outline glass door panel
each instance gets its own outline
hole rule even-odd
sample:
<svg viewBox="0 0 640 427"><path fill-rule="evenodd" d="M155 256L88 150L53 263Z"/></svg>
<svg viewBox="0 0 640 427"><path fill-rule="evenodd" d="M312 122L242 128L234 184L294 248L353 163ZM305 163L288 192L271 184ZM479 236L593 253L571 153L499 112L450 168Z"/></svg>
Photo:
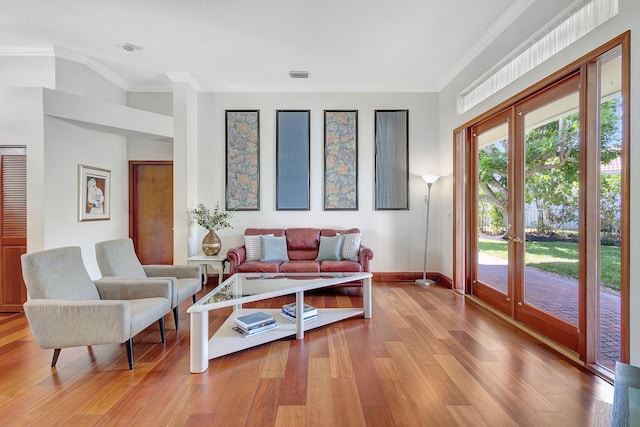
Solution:
<svg viewBox="0 0 640 427"><path fill-rule="evenodd" d="M473 128L472 132L475 149L477 170L476 186L476 275L473 284L473 293L506 313L510 313L509 264L510 256L507 236L510 228L509 219L509 119L510 111L506 111Z"/></svg>
<svg viewBox="0 0 640 427"><path fill-rule="evenodd" d="M516 192L518 219L512 238L518 245L515 250L518 269L514 289L516 302L515 318L575 351L579 350L579 322L581 309L579 276L580 272L580 188L581 152L579 74L575 74L517 106L518 122L516 137L518 165L516 175L520 184Z"/></svg>
<svg viewBox="0 0 640 427"><path fill-rule="evenodd" d="M600 83L600 118L599 122L600 146L600 175L599 179L600 189L599 208L600 216L599 281L598 304L599 346L597 354L597 363L613 371L615 367L615 362L621 360L621 267L621 254L620 249L621 237L622 165L622 103L621 90L622 72L621 65L622 55L621 48L617 47L600 58L597 64Z"/></svg>
<svg viewBox="0 0 640 427"><path fill-rule="evenodd" d="M525 249L524 302L577 327L578 323L579 291L578 281L579 265L579 231L578 227L579 191L579 119L578 110L579 98L577 90L524 115L525 169L524 177L525 217L525 240L523 244Z"/></svg>

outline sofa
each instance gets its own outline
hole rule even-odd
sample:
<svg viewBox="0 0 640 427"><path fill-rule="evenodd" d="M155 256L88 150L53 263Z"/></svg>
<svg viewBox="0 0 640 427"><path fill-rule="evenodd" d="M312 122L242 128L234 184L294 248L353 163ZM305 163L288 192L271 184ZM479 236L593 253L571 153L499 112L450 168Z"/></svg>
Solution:
<svg viewBox="0 0 640 427"><path fill-rule="evenodd" d="M244 245L230 249L227 253L227 257L230 264L230 274L255 272L272 273L308 273L331 272L370 272L370 260L374 258L372 250L360 244L361 234L359 229L355 228L344 230L312 228L246 228L244 235Z"/></svg>

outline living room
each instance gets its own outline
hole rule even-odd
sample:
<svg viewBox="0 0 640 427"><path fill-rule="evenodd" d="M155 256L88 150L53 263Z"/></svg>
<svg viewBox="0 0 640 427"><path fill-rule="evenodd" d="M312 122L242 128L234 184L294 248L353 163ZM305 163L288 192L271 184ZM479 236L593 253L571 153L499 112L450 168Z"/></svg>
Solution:
<svg viewBox="0 0 640 427"><path fill-rule="evenodd" d="M210 207L225 200L225 110L260 110L260 211L235 212L232 230L221 231L224 250L241 244L243 230L248 227L359 227L363 232L363 243L375 250L372 271L381 274L416 274L422 271L426 186L420 177L431 172L440 176L431 193L428 262L428 271L453 281L454 174L452 130L626 31L638 32L640 8L633 0L618 0L619 14L463 115L457 113L458 94L572 2L532 1L536 13L517 16L479 55L469 62L442 87L420 91L399 85L393 91L345 89L326 91L300 87L306 83L297 81L299 89L276 90L276 86L259 90L204 90L188 70L165 70L164 85L170 89L163 92L131 90L89 56L53 42L49 49L22 46L29 55L6 49L0 57L0 100L0 144L27 146L28 251L72 245L81 246L85 264L92 278L100 277L93 247L96 242L125 236L129 234L128 162L134 160L172 160L174 169L174 261L179 264L197 252L204 230L189 222L187 212L201 202ZM323 211L323 110L358 110L358 211ZM279 211L275 209L276 111L280 109L310 109L310 209L305 211ZM409 210L375 210L374 152L375 110L409 109ZM107 169L111 172L111 208L109 221L78 221L77 165L82 164ZM636 336L640 323L637 313L640 297L637 288L640 266L629 265L630 293L629 336ZM631 72L631 111L637 111L639 76ZM630 340L630 363L640 365L640 343ZM631 259L637 258L637 230L632 227L629 238ZM632 71L639 47L631 43ZM636 200L640 191L633 184L630 189L631 201ZM633 219L637 206L632 202L630 215ZM631 171L639 159L630 157ZM637 123L631 123L631 135L635 134ZM144 50L124 54L145 54Z"/></svg>

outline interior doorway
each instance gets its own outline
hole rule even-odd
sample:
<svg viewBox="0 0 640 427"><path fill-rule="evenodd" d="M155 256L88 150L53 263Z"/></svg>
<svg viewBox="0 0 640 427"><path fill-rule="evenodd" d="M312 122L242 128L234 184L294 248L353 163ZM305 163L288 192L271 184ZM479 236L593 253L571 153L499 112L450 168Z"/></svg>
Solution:
<svg viewBox="0 0 640 427"><path fill-rule="evenodd" d="M27 238L26 171L26 149L22 147L0 147L0 312L23 312L23 304L27 299L27 292L22 277L20 256L26 252Z"/></svg>
<svg viewBox="0 0 640 427"><path fill-rule="evenodd" d="M142 264L173 264L173 163L169 161L129 161L130 198L129 209L130 211L129 234L132 239L139 259Z"/></svg>

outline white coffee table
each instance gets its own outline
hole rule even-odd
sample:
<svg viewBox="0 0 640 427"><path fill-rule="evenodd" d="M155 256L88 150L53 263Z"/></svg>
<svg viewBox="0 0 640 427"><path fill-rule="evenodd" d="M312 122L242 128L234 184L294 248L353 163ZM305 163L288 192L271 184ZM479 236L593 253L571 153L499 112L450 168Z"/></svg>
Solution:
<svg viewBox="0 0 640 427"><path fill-rule="evenodd" d="M201 373L208 369L208 360L293 335L298 339L303 339L304 331L363 314L365 319L372 317L371 291L371 273L322 273L318 274L296 273L277 274L239 273L233 275L186 310L190 315L191 328L190 341L190 372ZM298 314L303 312L304 296L305 291L322 288L349 282L362 279L363 287L363 308L318 308L319 314L317 319L305 322L299 316L295 324L279 315L281 309L243 309L242 304L295 293ZM274 317L278 324L277 328L244 338L231 329L235 324L234 318L257 311L262 311ZM234 311L214 334L209 338L208 323L209 319L208 310L234 306Z"/></svg>

